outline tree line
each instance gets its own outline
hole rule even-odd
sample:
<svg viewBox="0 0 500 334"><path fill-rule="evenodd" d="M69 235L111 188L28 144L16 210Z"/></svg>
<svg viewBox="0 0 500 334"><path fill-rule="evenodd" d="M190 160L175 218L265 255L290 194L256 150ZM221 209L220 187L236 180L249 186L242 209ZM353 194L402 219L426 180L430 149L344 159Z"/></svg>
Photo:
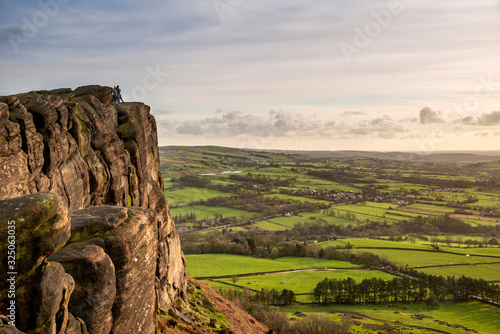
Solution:
<svg viewBox="0 0 500 334"><path fill-rule="evenodd" d="M446 277L417 273L418 278L412 278L408 276L398 277L388 281L378 278L364 279L358 283L353 278L341 279L325 279L317 284L313 292L315 301L326 305L333 304L368 304L405 302L418 303L426 301L430 303L436 298L441 301L465 302L478 298L498 303L500 296L500 286L496 284L490 284L483 280L464 276L457 278L452 276Z"/></svg>
<svg viewBox="0 0 500 334"><path fill-rule="evenodd" d="M379 257L365 258L369 255L353 254L342 248L331 247L323 248L316 246L315 241L323 241L334 240L341 236L346 237L407 236L408 238L423 237L423 235L437 235L444 232L450 232L459 233L463 230L469 231L469 235L474 234L488 236L488 245L494 246L499 243L490 235L500 235L500 225L494 226L477 226L473 227L455 218L445 216L443 217L418 217L408 221L396 222L392 224L377 222L372 222L362 225L333 225L321 219L308 222L300 221L294 224L292 229L280 231L269 231L255 230L230 232L229 230L215 231L204 234L189 234L181 235L181 243L185 254L225 253L230 254L249 255L264 258L276 258L290 256L320 258L340 260L377 266L383 261ZM482 245L471 240L467 245ZM385 261L387 265L396 268L395 264ZM431 243L437 240L432 237Z"/></svg>

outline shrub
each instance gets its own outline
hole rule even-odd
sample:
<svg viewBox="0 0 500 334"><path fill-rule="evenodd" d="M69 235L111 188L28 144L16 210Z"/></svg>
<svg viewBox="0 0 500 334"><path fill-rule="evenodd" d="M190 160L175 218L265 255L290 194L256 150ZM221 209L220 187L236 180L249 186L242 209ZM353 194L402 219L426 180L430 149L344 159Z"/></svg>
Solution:
<svg viewBox="0 0 500 334"><path fill-rule="evenodd" d="M323 315L317 315L313 314L294 323L291 333L302 334L346 334L350 333L350 324L349 320L344 320L343 323L338 323L334 321L329 319Z"/></svg>

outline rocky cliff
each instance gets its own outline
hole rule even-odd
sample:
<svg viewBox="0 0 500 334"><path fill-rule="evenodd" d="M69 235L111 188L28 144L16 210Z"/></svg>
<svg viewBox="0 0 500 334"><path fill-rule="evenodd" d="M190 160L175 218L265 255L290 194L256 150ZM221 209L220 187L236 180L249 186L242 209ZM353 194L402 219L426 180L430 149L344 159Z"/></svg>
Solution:
<svg viewBox="0 0 500 334"><path fill-rule="evenodd" d="M0 256L3 260L0 281L0 313L4 322L9 321L10 292L15 291L16 328L0 327L4 332L63 333L154 333L157 327L156 312L160 307L169 309L176 301L186 300L186 278L185 263L174 224L170 217L163 192L163 180L159 168L156 123L147 106L141 103L112 103L112 88L98 86L87 86L79 88L32 92L0 98ZM9 251L16 251L14 263L8 262ZM12 241L16 249L8 244Z"/></svg>

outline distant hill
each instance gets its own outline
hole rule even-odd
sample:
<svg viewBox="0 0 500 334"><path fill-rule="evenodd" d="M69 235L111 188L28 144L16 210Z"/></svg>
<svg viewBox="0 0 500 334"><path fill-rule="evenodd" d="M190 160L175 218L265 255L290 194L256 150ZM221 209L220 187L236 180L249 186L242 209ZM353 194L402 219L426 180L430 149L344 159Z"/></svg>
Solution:
<svg viewBox="0 0 500 334"><path fill-rule="evenodd" d="M500 160L500 151L475 151L437 152L428 154L424 154L415 152L386 152L364 151L352 151L348 150L336 151L306 151L284 150L262 150L268 152L310 156L319 157L348 158L353 157L359 157L380 159L384 160L417 161L442 162L459 162L472 163L498 161Z"/></svg>
<svg viewBox="0 0 500 334"><path fill-rule="evenodd" d="M358 157L379 159L384 160L438 162L474 163L485 162L500 161L500 151L437 151L433 153L425 154L418 152L387 152L365 151L344 150L336 151L314 151L292 150L256 149L242 149L214 146L167 146L166 148L181 150L195 151L207 153L229 154L239 156L243 151L252 152L261 152L277 153L293 155L299 155L315 157L343 158Z"/></svg>

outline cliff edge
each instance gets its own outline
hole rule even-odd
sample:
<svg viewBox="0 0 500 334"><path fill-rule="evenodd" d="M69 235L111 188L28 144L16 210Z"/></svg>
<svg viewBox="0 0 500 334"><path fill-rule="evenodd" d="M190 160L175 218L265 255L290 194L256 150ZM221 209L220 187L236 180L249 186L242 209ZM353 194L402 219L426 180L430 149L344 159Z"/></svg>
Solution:
<svg viewBox="0 0 500 334"><path fill-rule="evenodd" d="M60 89L48 91L37 91L0 98L0 248L2 263L0 282L0 319L6 324L11 318L5 312L14 300L16 330L6 325L1 328L6 333L18 333L17 329L31 333L153 333L157 330L156 313L159 307L167 309L186 300L187 277L178 235L169 213L163 190L163 179L159 169L159 157L155 119L143 103L112 103L112 87L85 86L74 89Z"/></svg>

